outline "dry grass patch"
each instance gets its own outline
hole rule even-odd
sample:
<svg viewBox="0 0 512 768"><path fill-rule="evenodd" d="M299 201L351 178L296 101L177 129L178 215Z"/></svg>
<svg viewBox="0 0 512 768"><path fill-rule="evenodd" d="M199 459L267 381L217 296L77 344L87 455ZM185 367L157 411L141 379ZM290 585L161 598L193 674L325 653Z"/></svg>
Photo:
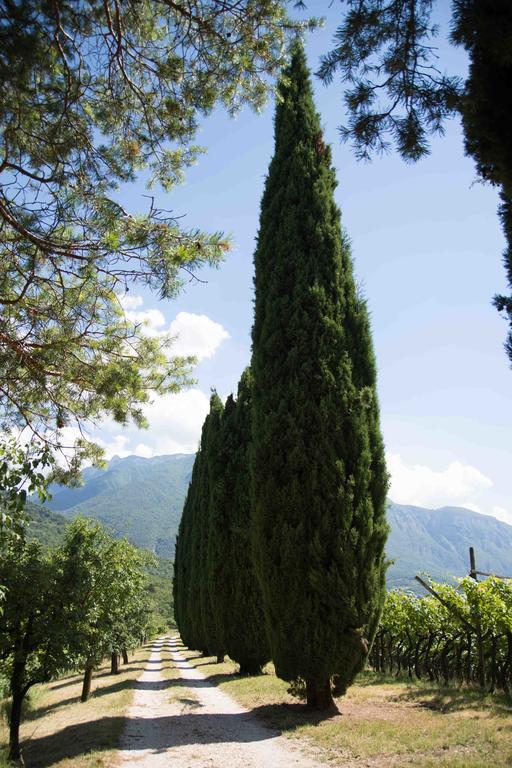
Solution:
<svg viewBox="0 0 512 768"><path fill-rule="evenodd" d="M142 672L151 652L151 646L147 644L131 656L130 663L120 667L120 675L109 675L110 665L105 664L95 672L90 700L84 704L80 702L82 675L71 675L48 684L35 687L30 695L30 705L22 726L21 733L23 754L27 768L110 768L115 764L116 754L125 720L124 716L132 701L135 682ZM2 736L7 739L5 724Z"/></svg>
<svg viewBox="0 0 512 768"><path fill-rule="evenodd" d="M483 696L477 692L457 689L442 689L419 682L384 680L370 673L364 674L344 698L337 700L340 714L326 718L310 712L287 693L287 684L274 676L272 665L268 665L263 676L243 677L236 674L237 666L229 660L217 665L214 658L206 658L191 652L183 652L184 656L209 679L271 726L313 748L317 758L331 765L346 768L401 768L407 766L418 768L508 768L512 765L512 701L504 696Z"/></svg>

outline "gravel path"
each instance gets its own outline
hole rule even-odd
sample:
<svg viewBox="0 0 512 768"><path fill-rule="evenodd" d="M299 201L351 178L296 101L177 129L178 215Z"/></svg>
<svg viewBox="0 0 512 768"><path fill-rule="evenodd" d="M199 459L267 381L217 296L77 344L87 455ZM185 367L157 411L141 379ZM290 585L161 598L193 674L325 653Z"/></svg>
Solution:
<svg viewBox="0 0 512 768"><path fill-rule="evenodd" d="M250 712L239 705L229 696L214 686L177 651L177 640L173 638L160 638L155 643L146 669L138 680L133 704L129 712L120 753L120 765L144 768L319 768L318 764L303 754L288 740L262 725ZM169 653L173 664L179 671L183 683L176 685L176 680L165 680L161 674L161 651Z"/></svg>

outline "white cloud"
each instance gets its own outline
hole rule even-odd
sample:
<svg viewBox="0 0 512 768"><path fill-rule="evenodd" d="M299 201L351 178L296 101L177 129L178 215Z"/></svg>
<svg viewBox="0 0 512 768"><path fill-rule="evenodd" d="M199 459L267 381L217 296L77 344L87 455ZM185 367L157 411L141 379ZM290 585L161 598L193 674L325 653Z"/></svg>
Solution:
<svg viewBox="0 0 512 768"><path fill-rule="evenodd" d="M123 458L131 454L133 451L126 449L130 441L129 436L122 434L118 434L104 438L93 435L92 438L104 450L106 459L110 459L116 455Z"/></svg>
<svg viewBox="0 0 512 768"><path fill-rule="evenodd" d="M492 513L491 514L499 520L508 524L512 526L512 513L508 511L504 508L500 506L495 505L492 509Z"/></svg>
<svg viewBox="0 0 512 768"><path fill-rule="evenodd" d="M161 310L156 308L142 309L143 303L142 297L138 295L119 294L118 298L128 320L134 324L144 326L144 333L149 336L161 336L169 333L174 339L172 346L171 354L177 356L195 356L199 362L213 356L223 341L229 337L228 331L219 323L214 321L206 315L186 312L179 312L168 328L164 328L167 320Z"/></svg>
<svg viewBox="0 0 512 768"><path fill-rule="evenodd" d="M100 433L91 436L105 451L106 458L110 460L115 454L121 458L132 454L148 458L157 455L181 453L194 453L197 449L203 423L209 409L209 397L199 389L195 388L176 393L156 397L153 403L142 407L149 422L148 430L140 430L133 426L122 428L110 420L103 423Z"/></svg>
<svg viewBox="0 0 512 768"><path fill-rule="evenodd" d="M399 454L389 454L386 459L391 476L390 496L395 502L430 507L449 506L447 505L464 506L473 505L476 511L481 511L472 500L473 495L487 489L491 488L493 484L489 478L473 466L463 464L458 461L450 463L446 469L436 471L426 466L418 464L411 466L406 465Z"/></svg>
<svg viewBox="0 0 512 768"><path fill-rule="evenodd" d="M91 436L104 450L107 458L117 455L123 457L132 454L145 457L166 454L196 452L204 419L209 409L209 397L197 387L174 394L156 396L151 404L142 407L149 422L148 430L140 430L132 425L122 428L110 419L105 420ZM161 309L144 307L144 301L141 296L124 294L117 296L128 320L144 326L144 333L150 336L162 336L167 333L174 339L168 353L172 356L195 356L199 362L212 357L229 334L223 326L206 315L186 312L179 312L169 326Z"/></svg>
<svg viewBox="0 0 512 768"><path fill-rule="evenodd" d="M135 325L143 325L145 328L145 332L149 335L157 335L163 331L160 330L166 323L165 317L161 311L157 309L148 309L139 311L125 310L125 315L128 320Z"/></svg>
<svg viewBox="0 0 512 768"><path fill-rule="evenodd" d="M481 514L484 514L480 506L471 501L464 501L459 505L465 508Z"/></svg>
<svg viewBox="0 0 512 768"><path fill-rule="evenodd" d="M126 293L127 294L117 294L118 299L120 303L124 310L133 310L143 305L143 298L139 295L134 295Z"/></svg>
<svg viewBox="0 0 512 768"><path fill-rule="evenodd" d="M169 330L172 336L177 337L172 347L173 355L194 355L200 361L212 357L225 339L229 338L229 333L221 324L214 321L204 314L200 315L181 311L171 323Z"/></svg>

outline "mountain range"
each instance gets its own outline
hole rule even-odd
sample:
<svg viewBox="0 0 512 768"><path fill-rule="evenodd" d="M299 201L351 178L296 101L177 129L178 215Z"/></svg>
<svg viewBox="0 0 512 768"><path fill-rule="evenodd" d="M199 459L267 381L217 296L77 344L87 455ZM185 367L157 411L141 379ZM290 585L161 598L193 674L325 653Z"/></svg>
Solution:
<svg viewBox="0 0 512 768"><path fill-rule="evenodd" d="M112 459L105 470L90 468L83 472L83 484L80 488L53 487L51 500L45 506L69 519L80 514L93 517L139 546L149 549L162 557L172 557L177 530L194 460L194 453L146 458L132 456ZM390 530L387 546L387 556L392 562L388 570L388 587L415 587L414 575L423 571L438 581L467 574L469 570L468 548L473 545L476 549L478 570L512 576L512 526L464 508L448 507L433 510L415 506L399 505L390 501L388 505L388 519Z"/></svg>

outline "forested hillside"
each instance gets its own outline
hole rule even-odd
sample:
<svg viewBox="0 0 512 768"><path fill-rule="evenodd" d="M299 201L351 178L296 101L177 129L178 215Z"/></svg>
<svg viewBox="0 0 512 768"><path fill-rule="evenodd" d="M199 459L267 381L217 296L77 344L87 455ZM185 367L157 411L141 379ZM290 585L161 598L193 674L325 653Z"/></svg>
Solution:
<svg viewBox="0 0 512 768"><path fill-rule="evenodd" d="M159 555L172 558L177 531L194 461L194 454L180 454L146 459L140 457L114 458L106 470L86 469L83 474L84 485L77 489L58 487L52 489L53 498L46 506L60 514L33 519L32 530L41 530L40 540L62 524L63 516L68 519L78 514L90 516L113 528L118 535L125 535L136 545L149 549ZM393 562L388 571L388 587L405 586L415 588L414 575L420 571L427 571L435 580L444 580L453 575L462 576L468 573L468 547L476 547L479 566L482 570L506 574L512 573L512 526L464 508L445 507L437 510L399 504L389 501L387 517L391 529L387 544L387 555Z"/></svg>
<svg viewBox="0 0 512 768"><path fill-rule="evenodd" d="M116 534L127 537L136 545L150 550L163 557L171 557L174 551L174 544L186 491L190 478L194 455L159 456L149 459L133 456L122 459L116 458L111 460L106 470L86 469L83 473L84 485L78 488L51 487L52 499L47 505L51 510L60 512L67 517L73 517L79 514L92 517L115 530Z"/></svg>
<svg viewBox="0 0 512 768"><path fill-rule="evenodd" d="M414 587L414 574L424 571L437 581L444 581L453 576L467 575L469 571L468 551L470 546L476 547L478 569L503 575L512 575L512 526L491 517L464 508L448 507L433 510L415 506L400 505L390 502L388 506L388 521L391 529L387 547L388 556L395 561L388 571L388 586L393 587L401 586Z"/></svg>

